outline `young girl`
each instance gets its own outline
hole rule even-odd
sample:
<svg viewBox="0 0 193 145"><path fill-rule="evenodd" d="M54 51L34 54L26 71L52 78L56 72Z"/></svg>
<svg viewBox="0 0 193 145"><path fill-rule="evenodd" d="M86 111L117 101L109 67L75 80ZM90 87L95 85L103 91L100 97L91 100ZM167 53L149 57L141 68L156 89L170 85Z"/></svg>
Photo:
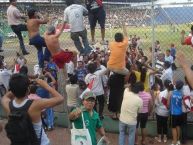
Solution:
<svg viewBox="0 0 193 145"><path fill-rule="evenodd" d="M183 115L182 108L182 104L183 94L182 89L184 84L181 80L177 80L179 81L176 81L175 89L172 93L168 100L169 100L168 103L170 110L171 118L172 134L173 138L172 143L171 145L180 145L180 128L182 124L183 120L182 113Z"/></svg>
<svg viewBox="0 0 193 145"><path fill-rule="evenodd" d="M156 140L160 143L162 139L162 134L163 136L163 142L166 143L167 141L168 123L167 125L168 120L169 112L167 105L168 96L173 89L173 85L170 80L165 80L164 83L165 90L161 91L156 97L155 95L155 110L157 122L157 129L158 137L155 137Z"/></svg>

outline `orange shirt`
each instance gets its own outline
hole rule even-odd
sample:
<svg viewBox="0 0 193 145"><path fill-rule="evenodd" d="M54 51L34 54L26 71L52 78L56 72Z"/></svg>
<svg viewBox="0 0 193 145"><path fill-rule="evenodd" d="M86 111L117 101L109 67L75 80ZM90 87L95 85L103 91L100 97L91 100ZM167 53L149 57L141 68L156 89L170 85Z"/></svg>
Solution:
<svg viewBox="0 0 193 145"><path fill-rule="evenodd" d="M126 38L121 42L115 42L115 41L110 43L109 47L110 49L110 53L109 60L107 64L107 68L118 69L123 69L127 66L124 65L126 65L125 60L126 55L126 51L128 47L128 38Z"/></svg>

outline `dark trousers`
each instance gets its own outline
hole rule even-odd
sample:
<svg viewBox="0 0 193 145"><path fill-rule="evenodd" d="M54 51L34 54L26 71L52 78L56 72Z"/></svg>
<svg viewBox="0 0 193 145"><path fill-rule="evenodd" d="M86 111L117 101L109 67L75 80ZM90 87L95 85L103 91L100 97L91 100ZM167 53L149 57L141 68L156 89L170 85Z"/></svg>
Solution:
<svg viewBox="0 0 193 145"><path fill-rule="evenodd" d="M186 142L187 138L187 113L184 113L182 114L183 118L183 122L181 128L181 142L184 143Z"/></svg>
<svg viewBox="0 0 193 145"><path fill-rule="evenodd" d="M50 52L47 48L44 38L43 37L42 38L39 34L35 36L29 40L29 44L32 45L34 45L37 49L37 53L39 65L40 68L43 68L44 66L44 60L49 61L50 57L51 57L51 53ZM45 47L45 51L43 53L43 47Z"/></svg>
<svg viewBox="0 0 193 145"><path fill-rule="evenodd" d="M162 116L160 116L156 114L157 124L157 133L161 135L162 135L162 133L165 135L167 135L168 129L167 130L168 126L168 122L167 124L168 120L168 117Z"/></svg>
<svg viewBox="0 0 193 145"><path fill-rule="evenodd" d="M104 95L98 95L100 96L96 96L96 102L94 108L97 112L97 104L99 104L99 112L98 112L100 117L101 115L102 117L104 108L105 99Z"/></svg>
<svg viewBox="0 0 193 145"><path fill-rule="evenodd" d="M20 48L22 51L22 52L26 52L26 50L23 39L21 31L22 32L23 31L27 31L27 26L23 24L18 24L20 25L11 25L11 28L13 31L17 36L19 40Z"/></svg>
<svg viewBox="0 0 193 145"><path fill-rule="evenodd" d="M74 42L75 46L80 53L83 54L88 54L90 53L92 49L89 45L88 39L87 37L87 33L86 28L85 30L78 32L71 32L71 38ZM82 39L82 43L81 43L80 36ZM82 44L83 43L83 46Z"/></svg>

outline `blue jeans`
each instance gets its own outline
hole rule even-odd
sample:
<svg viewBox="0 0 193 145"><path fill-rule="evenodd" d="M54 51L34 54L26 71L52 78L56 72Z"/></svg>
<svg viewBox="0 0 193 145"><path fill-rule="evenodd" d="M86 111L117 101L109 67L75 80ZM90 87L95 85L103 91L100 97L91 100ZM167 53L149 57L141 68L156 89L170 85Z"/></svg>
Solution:
<svg viewBox="0 0 193 145"><path fill-rule="evenodd" d="M40 68L43 68L44 66L44 60L49 61L50 57L51 57L51 53L50 52L47 48L44 38L43 37L42 38L39 34L35 36L29 40L29 44L32 45L34 45L37 49L37 53L39 65ZM43 53L43 47L45 47L45 51Z"/></svg>
<svg viewBox="0 0 193 145"><path fill-rule="evenodd" d="M18 24L20 25L11 25L11 28L13 31L17 36L19 40L20 46L20 50L21 48L22 52L26 52L26 50L23 39L21 31L22 32L23 31L27 31L27 26L23 24Z"/></svg>
<svg viewBox="0 0 193 145"><path fill-rule="evenodd" d="M45 122L46 122L48 128L50 128L54 127L54 113L52 108L47 108L46 111L46 118Z"/></svg>
<svg viewBox="0 0 193 145"><path fill-rule="evenodd" d="M3 41L3 35L0 34L0 49L2 49Z"/></svg>
<svg viewBox="0 0 193 145"><path fill-rule="evenodd" d="M83 54L88 54L90 53L92 49L89 45L88 39L87 37L87 33L86 28L85 30L78 32L71 32L71 38L74 42L75 46L80 53ZM82 40L83 45L81 44L80 38L81 36ZM83 47L84 45L84 49Z"/></svg>
<svg viewBox="0 0 193 145"><path fill-rule="evenodd" d="M134 145L135 141L135 135L136 129L136 125L129 125L124 123L120 121L119 124L119 145L125 145L125 138L127 128L128 130L128 135L129 133L128 140L128 145Z"/></svg>

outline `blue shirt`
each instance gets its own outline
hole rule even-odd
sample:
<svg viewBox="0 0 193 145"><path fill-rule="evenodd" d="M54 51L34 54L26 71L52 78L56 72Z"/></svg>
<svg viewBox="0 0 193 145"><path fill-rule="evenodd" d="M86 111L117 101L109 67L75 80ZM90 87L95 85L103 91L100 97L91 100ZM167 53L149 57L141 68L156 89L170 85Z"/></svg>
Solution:
<svg viewBox="0 0 193 145"><path fill-rule="evenodd" d="M80 68L82 69L77 69L75 72L78 79L79 80L84 80L87 73L86 68Z"/></svg>
<svg viewBox="0 0 193 145"><path fill-rule="evenodd" d="M182 91L178 90L174 90L171 97L170 108L171 115L181 115L182 113L182 100L183 96Z"/></svg>
<svg viewBox="0 0 193 145"><path fill-rule="evenodd" d="M176 54L176 48L171 48L170 51L171 56L175 56Z"/></svg>
<svg viewBox="0 0 193 145"><path fill-rule="evenodd" d="M49 92L45 89L41 87L38 87L36 91L36 94L42 98L49 98Z"/></svg>

